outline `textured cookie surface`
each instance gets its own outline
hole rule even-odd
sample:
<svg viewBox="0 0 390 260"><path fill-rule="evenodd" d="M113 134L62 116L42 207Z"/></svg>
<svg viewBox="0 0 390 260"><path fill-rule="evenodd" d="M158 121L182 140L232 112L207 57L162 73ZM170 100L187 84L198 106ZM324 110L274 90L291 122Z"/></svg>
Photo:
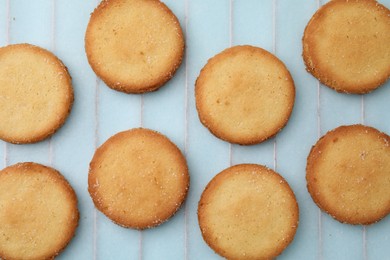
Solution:
<svg viewBox="0 0 390 260"><path fill-rule="evenodd" d="M55 256L64 249L73 236L78 223L79 216L77 206L77 199L75 193L69 184L60 173L53 169L36 163L20 163L8 167L0 171L0 259L50 259Z"/></svg>
<svg viewBox="0 0 390 260"><path fill-rule="evenodd" d="M251 164L241 164L226 169L214 177L206 187L199 202L198 211L199 223L204 240L215 252L228 259L271 259L280 254L292 241L296 232L299 217L298 206L293 192L286 181L278 174L263 166Z"/></svg>
<svg viewBox="0 0 390 260"><path fill-rule="evenodd" d="M108 139L96 152L91 162L88 182L89 186L89 192L97 208L113 221L121 226L139 229L143 229L157 226L172 216L179 208L186 196L189 186L189 175L185 159L179 149L166 137L152 130L139 128L119 133Z"/></svg>
<svg viewBox="0 0 390 260"><path fill-rule="evenodd" d="M156 90L171 78L181 63L184 51L184 39L180 25L176 17L166 5L157 0L104 0L95 10L92 14L86 31L85 42L86 53L90 64L95 73L111 88L128 93L141 93Z"/></svg>
<svg viewBox="0 0 390 260"><path fill-rule="evenodd" d="M361 125L352 125L350 126L341 126L329 132L318 141L312 149L308 157L307 164L307 171L306 176L308 189L313 199L319 207L341 222L353 224L368 224L373 223L381 219L390 213L390 137L373 128Z"/></svg>
<svg viewBox="0 0 390 260"><path fill-rule="evenodd" d="M65 121L70 111L73 101L73 89L71 83L71 78L66 68L60 60L51 53L41 48L27 44L17 44L0 48L0 138L8 142L15 143L28 143L40 141L53 134Z"/></svg>
<svg viewBox="0 0 390 260"><path fill-rule="evenodd" d="M324 84L340 92L363 94L371 91L375 89L385 82L390 76L390 10L373 0L333 0L321 7L314 15L309 22L305 30L303 38L303 56L307 70Z"/></svg>
<svg viewBox="0 0 390 260"><path fill-rule="evenodd" d="M292 111L295 97L295 90L293 81L290 74L282 62L270 53L260 48L249 46L235 46L224 51L211 58L202 70L196 82L196 105L201 122L216 136L226 141L245 145L259 143L276 134L287 122Z"/></svg>

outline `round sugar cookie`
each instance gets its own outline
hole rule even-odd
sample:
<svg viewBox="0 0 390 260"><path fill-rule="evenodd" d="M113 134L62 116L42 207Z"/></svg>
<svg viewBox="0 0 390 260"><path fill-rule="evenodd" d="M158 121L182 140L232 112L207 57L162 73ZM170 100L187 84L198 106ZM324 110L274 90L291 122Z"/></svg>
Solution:
<svg viewBox="0 0 390 260"><path fill-rule="evenodd" d="M348 126L341 126L327 133L313 146L307 160L306 177L308 190L316 204L323 210L342 223L357 224L370 224L380 220L390 213L390 137L383 133L371 127L360 125L352 125Z"/></svg>
<svg viewBox="0 0 390 260"><path fill-rule="evenodd" d="M63 125L70 112L73 102L73 90L71 82L71 78L65 66L58 58L48 51L39 47L28 44L15 44L0 48L0 139L12 143L31 143L40 141L50 136Z"/></svg>
<svg viewBox="0 0 390 260"><path fill-rule="evenodd" d="M285 126L289 118L293 108L295 96L295 89L293 79L284 64L276 57L270 53L260 48L251 46L237 46L227 49L210 59L201 71L195 85L196 106L200 120L215 136L228 142L246 145L260 143L273 136Z"/></svg>
<svg viewBox="0 0 390 260"><path fill-rule="evenodd" d="M186 161L180 150L166 137L159 133L148 129L138 128L118 133L108 139L102 146L98 148L91 162L88 180L88 189L96 208L117 224L127 228L144 229L156 226L169 219L179 208L185 199L189 188L189 175Z"/></svg>
<svg viewBox="0 0 390 260"><path fill-rule="evenodd" d="M390 76L390 10L373 0L333 0L322 6L313 16L306 27L303 38L303 57L307 70L322 83L339 92L358 94L367 93L377 88L387 80Z"/></svg>
<svg viewBox="0 0 390 260"><path fill-rule="evenodd" d="M57 170L35 163L28 162L24 163L19 163L8 167L0 171L0 259L51 259L60 253L67 245L74 235L78 224L79 216L77 205L77 198L75 192L63 176Z"/></svg>
<svg viewBox="0 0 390 260"><path fill-rule="evenodd" d="M184 37L178 19L165 4L157 0L103 0L92 14L85 34L85 47L88 60L93 70L110 88L127 93L142 93L156 90L173 77L174 74L180 65L184 54Z"/></svg>
<svg viewBox="0 0 390 260"><path fill-rule="evenodd" d="M213 178L206 187L201 196L198 207L198 219L202 235L206 243L218 254L228 259L272 259L279 255L293 240L298 225L299 213L298 205L294 194L286 181L277 173L261 165L249 164L242 164L227 168Z"/></svg>

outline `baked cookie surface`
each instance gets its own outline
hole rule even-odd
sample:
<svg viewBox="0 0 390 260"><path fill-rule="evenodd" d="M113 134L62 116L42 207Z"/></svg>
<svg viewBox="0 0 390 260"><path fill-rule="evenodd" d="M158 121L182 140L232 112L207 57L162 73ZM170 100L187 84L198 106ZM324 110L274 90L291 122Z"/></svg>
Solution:
<svg viewBox="0 0 390 260"><path fill-rule="evenodd" d="M246 145L259 143L277 134L286 124L291 114L295 98L295 89L293 79L284 64L272 54L260 48L251 46L237 46L227 49L210 59L201 71L195 85L196 106L200 120L215 136L228 142Z"/></svg>
<svg viewBox="0 0 390 260"><path fill-rule="evenodd" d="M110 88L127 93L143 93L158 89L173 76L181 63L184 52L184 37L178 19L165 4L157 0L104 0L95 10L92 14L87 29L85 37L85 48L89 63L95 72Z"/></svg>
<svg viewBox="0 0 390 260"><path fill-rule="evenodd" d="M372 0L333 0L321 7L313 16L306 27L303 38L303 57L307 71L324 84L340 92L359 94L367 93L377 88L387 80L390 76L390 10L377 2Z"/></svg>
<svg viewBox="0 0 390 260"><path fill-rule="evenodd" d="M65 66L58 58L48 51L39 47L28 44L15 44L0 48L0 138L8 142L15 143L30 143L40 141L50 136L59 128L63 125L70 112L73 102L73 89L71 83L71 78Z"/></svg>
<svg viewBox="0 0 390 260"><path fill-rule="evenodd" d="M186 197L189 186L189 175L186 161L179 149L167 138L159 133L148 129L138 128L118 133L108 139L102 146L98 148L90 164L90 170L88 180L88 189L96 208L103 212L106 216L119 225L137 229L142 229L154 227L169 219L179 208Z"/></svg>
<svg viewBox="0 0 390 260"><path fill-rule="evenodd" d="M390 213L390 137L383 133L371 127L361 125L340 126L324 135L313 147L307 159L307 169L306 177L308 190L317 205L337 220L344 223L355 224L370 224L378 221Z"/></svg>
<svg viewBox="0 0 390 260"><path fill-rule="evenodd" d="M279 255L293 240L298 225L299 213L298 205L294 194L286 181L277 173L261 165L249 164L241 164L226 169L214 177L205 188L198 205L198 219L203 238L206 242L215 252L228 259L270 259Z"/></svg>
<svg viewBox="0 0 390 260"><path fill-rule="evenodd" d="M77 198L73 189L61 174L53 168L34 163L19 163L8 167L0 171L0 259L51 259L64 249L74 235L78 223L79 217L77 206Z"/></svg>

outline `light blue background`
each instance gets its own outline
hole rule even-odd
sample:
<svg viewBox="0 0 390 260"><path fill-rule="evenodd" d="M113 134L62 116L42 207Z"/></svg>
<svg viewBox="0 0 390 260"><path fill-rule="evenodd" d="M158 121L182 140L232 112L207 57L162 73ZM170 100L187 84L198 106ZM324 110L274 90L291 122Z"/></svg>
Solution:
<svg viewBox="0 0 390 260"><path fill-rule="evenodd" d="M305 174L306 157L311 147L319 137L331 129L343 124L366 123L390 134L390 83L365 96L340 94L322 85L305 71L301 55L301 40L305 26L314 13L323 2L312 0L223 0L214 1L200 0L168 0L164 1L178 17L186 37L186 56L175 77L157 92L141 95L129 95L108 89L95 75L89 66L84 52L84 35L90 14L97 5L99 1L61 0L0 0L0 45L26 42L38 45L55 53L67 66L73 78L75 101L71 114L65 125L51 138L38 144L26 145L14 145L0 142L0 167L24 161L33 161L53 166L63 173L77 192L81 217L76 236L58 259L221 259L203 242L198 225L196 211L201 192L213 176L230 165L249 162L263 164L277 170L289 182L297 197L300 208L300 224L294 241L278 259L390 259L390 217L368 227L341 224L319 210L313 202L306 189ZM87 180L89 163L97 146L101 145L108 137L120 131L141 126L157 130L166 135L179 146L187 158L191 176L191 188L186 203L172 219L157 228L140 232L115 225L94 208L87 191ZM231 45L249 44L261 47L275 54L288 66L296 85L296 102L290 122L277 137L255 146L245 146L231 145L214 137L199 123L194 100L194 84L200 70L211 57ZM386 6L390 8L390 0L382 0Z"/></svg>

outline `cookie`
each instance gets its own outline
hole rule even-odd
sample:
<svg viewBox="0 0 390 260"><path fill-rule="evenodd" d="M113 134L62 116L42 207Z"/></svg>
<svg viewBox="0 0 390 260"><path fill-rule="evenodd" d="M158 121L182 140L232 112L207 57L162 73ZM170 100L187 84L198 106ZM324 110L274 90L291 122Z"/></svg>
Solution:
<svg viewBox="0 0 390 260"><path fill-rule="evenodd" d="M66 180L59 172L52 168L34 163L29 162L25 163L19 163L8 167L0 171L0 259L52 259L64 249L75 234L75 230L78 224L79 216L77 205L77 198L75 192Z"/></svg>
<svg viewBox="0 0 390 260"><path fill-rule="evenodd" d="M93 70L110 88L127 93L142 93L156 90L172 78L181 63L184 52L184 37L178 19L165 4L157 0L103 0L92 14L88 25L85 37L85 47L88 60Z"/></svg>
<svg viewBox="0 0 390 260"><path fill-rule="evenodd" d="M390 75L390 10L373 0L333 0L322 6L313 16L306 27L303 38L303 57L307 70L323 84L339 92L358 94L367 93L377 88L389 79Z"/></svg>
<svg viewBox="0 0 390 260"><path fill-rule="evenodd" d="M390 213L390 136L371 127L360 125L351 125L349 126L341 126L327 133L313 146L307 160L306 178L308 190L314 201L320 208L342 223L357 224L370 224L378 221Z"/></svg>
<svg viewBox="0 0 390 260"><path fill-rule="evenodd" d="M48 51L39 47L28 44L15 44L0 48L0 139L8 142L17 144L38 142L54 134L64 123L70 112L73 102L73 90L71 82L71 78L65 66L58 58Z"/></svg>
<svg viewBox="0 0 390 260"><path fill-rule="evenodd" d="M88 189L96 208L117 224L127 228L142 229L154 227L169 219L179 208L185 199L189 188L189 174L185 158L177 147L168 138L157 132L142 128L138 128L118 133L108 139L102 146L98 148L91 162L88 180Z"/></svg>
<svg viewBox="0 0 390 260"><path fill-rule="evenodd" d="M196 106L200 120L215 136L226 141L243 145L248 145L262 142L278 133L286 124L291 114L295 98L295 89L293 79L284 64L272 54L260 48L251 46L236 46L227 49L210 59L201 71L195 85Z"/></svg>
<svg viewBox="0 0 390 260"><path fill-rule="evenodd" d="M218 254L228 259L272 259L279 255L292 241L297 230L299 215L298 205L294 194L286 181L277 173L263 166L254 164L241 164L225 169L211 180L202 194L198 207L198 219L202 235L206 243Z"/></svg>

